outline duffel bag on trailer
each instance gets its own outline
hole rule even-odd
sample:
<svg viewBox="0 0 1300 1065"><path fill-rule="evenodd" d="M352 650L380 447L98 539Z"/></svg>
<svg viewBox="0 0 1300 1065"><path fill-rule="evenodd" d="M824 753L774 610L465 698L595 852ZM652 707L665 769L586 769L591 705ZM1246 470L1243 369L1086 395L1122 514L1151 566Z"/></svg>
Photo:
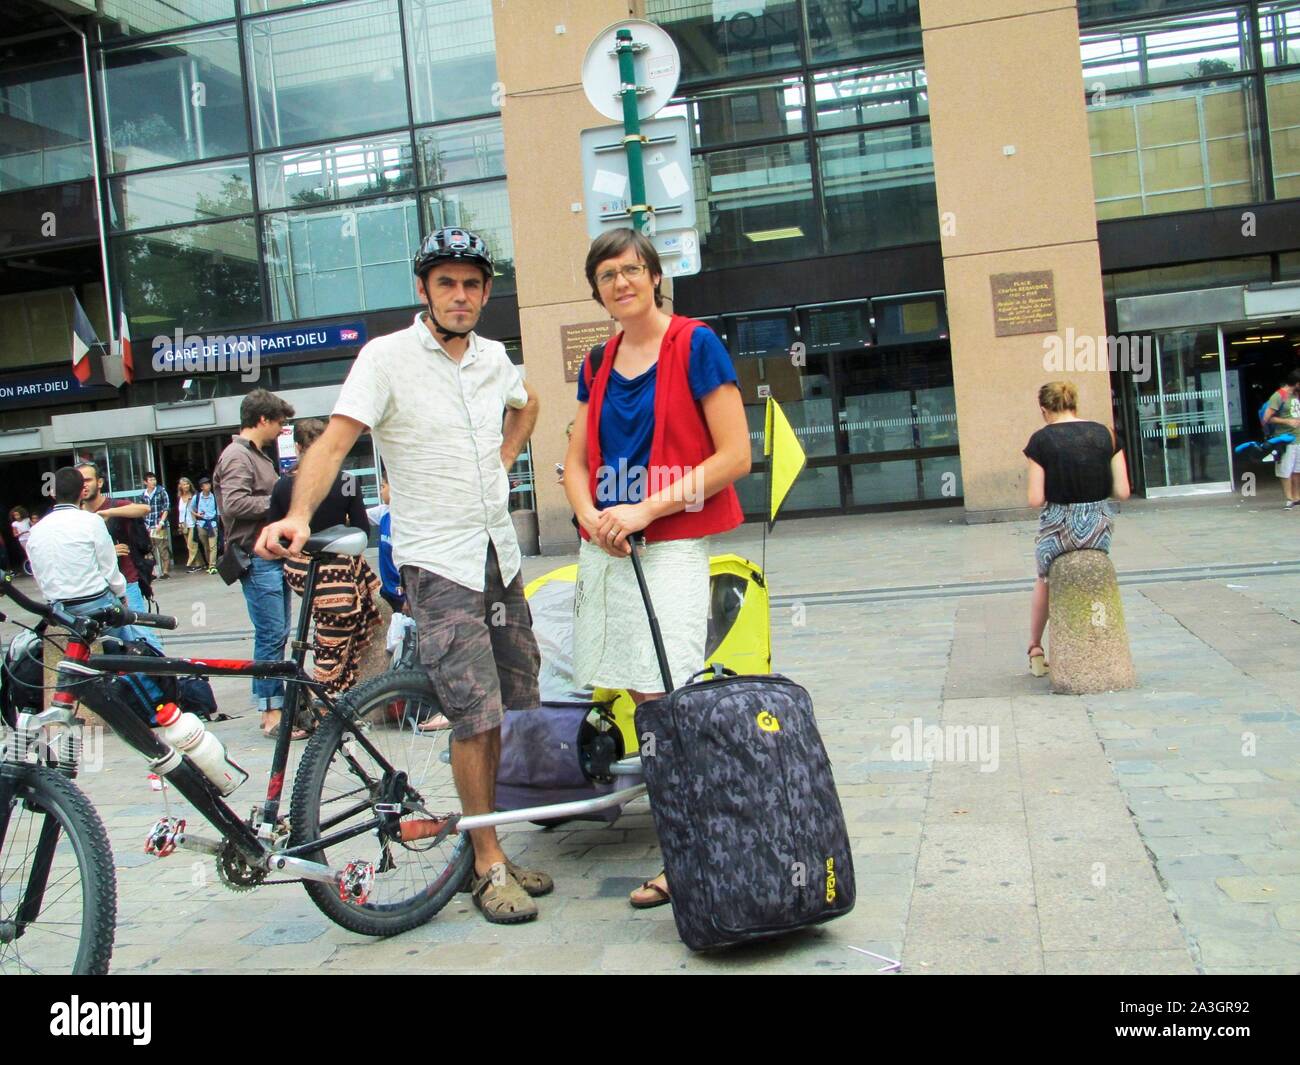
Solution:
<svg viewBox="0 0 1300 1065"><path fill-rule="evenodd" d="M639 783L634 779L612 777L607 769L623 756L621 733L598 703L580 701L569 703L547 703L532 709L505 711L501 734L501 751L495 792L496 806L498 810L512 810L595 798ZM616 821L622 809L615 807L566 818L570 820Z"/></svg>
<svg viewBox="0 0 1300 1065"><path fill-rule="evenodd" d="M700 950L763 938L830 920L852 910L855 899L855 881L849 840L828 757L815 722L811 698L804 688L781 675L729 676L686 684L663 698L639 705L635 717L651 808L659 838L679 936L691 949Z"/></svg>

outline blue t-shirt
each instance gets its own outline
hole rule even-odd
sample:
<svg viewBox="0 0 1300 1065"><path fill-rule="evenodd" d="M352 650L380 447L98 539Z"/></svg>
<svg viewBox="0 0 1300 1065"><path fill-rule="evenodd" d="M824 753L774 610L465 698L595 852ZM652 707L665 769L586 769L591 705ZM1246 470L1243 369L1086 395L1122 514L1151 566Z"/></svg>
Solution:
<svg viewBox="0 0 1300 1065"><path fill-rule="evenodd" d="M400 575L394 563L393 557L391 527L392 517L391 510L384 513L379 523L379 547L378 558L382 589L391 599L400 600L405 598L398 593L400 582Z"/></svg>
<svg viewBox="0 0 1300 1065"><path fill-rule="evenodd" d="M655 422L654 405L658 362L648 370L632 379L626 378L612 367L602 407L599 436L603 468L598 472L595 504L598 509L641 501L647 494L650 454ZM721 385L738 381L729 354L718 337L706 326L692 333L688 364L688 379L694 398L698 401ZM585 366L578 383L578 401L589 402Z"/></svg>

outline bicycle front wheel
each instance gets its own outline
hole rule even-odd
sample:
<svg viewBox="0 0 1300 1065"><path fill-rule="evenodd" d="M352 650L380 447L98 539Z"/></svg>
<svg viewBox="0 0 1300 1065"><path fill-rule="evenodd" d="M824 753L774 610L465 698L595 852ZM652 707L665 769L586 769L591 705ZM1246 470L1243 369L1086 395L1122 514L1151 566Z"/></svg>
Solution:
<svg viewBox="0 0 1300 1065"><path fill-rule="evenodd" d="M333 884L308 881L303 885L317 906L338 925L365 935L386 936L406 931L428 921L454 896L472 870L473 852L468 836L449 834L440 840L428 827L460 809L450 765L450 731L423 732L418 725L432 717L439 703L427 674L420 670L389 671L349 691L335 712L327 715L308 744L297 771L291 807L291 844L299 847L380 819L384 824L303 856L340 870L352 863L373 869L366 898L344 898ZM379 757L369 753L343 723L349 714ZM401 813L384 815L377 807L400 806Z"/></svg>
<svg viewBox="0 0 1300 1065"><path fill-rule="evenodd" d="M116 890L113 860L105 828L93 806L71 780L56 771L38 766L4 766L0 792L9 799L0 813L0 973L82 975L107 974L114 941L116 913Z"/></svg>

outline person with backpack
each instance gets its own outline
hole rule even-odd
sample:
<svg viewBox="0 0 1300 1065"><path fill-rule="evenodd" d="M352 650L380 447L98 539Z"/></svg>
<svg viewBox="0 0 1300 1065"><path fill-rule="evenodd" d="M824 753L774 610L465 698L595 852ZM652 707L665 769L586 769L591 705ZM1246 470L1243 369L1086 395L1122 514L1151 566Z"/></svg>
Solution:
<svg viewBox="0 0 1300 1065"><path fill-rule="evenodd" d="M209 477L202 477L199 482L199 492L194 500L192 509L195 531L195 537L201 550L203 565L199 568L206 568L207 574L217 574L218 549L217 545L219 516L216 497L212 490L212 483Z"/></svg>
<svg viewBox="0 0 1300 1065"><path fill-rule="evenodd" d="M1285 384L1272 394L1260 412L1261 422L1267 436L1271 438L1283 432L1293 431L1300 427L1300 369L1290 372ZM1284 508L1290 510L1300 504L1300 443L1292 442L1286 446L1275 463L1275 474L1281 480L1285 499Z"/></svg>

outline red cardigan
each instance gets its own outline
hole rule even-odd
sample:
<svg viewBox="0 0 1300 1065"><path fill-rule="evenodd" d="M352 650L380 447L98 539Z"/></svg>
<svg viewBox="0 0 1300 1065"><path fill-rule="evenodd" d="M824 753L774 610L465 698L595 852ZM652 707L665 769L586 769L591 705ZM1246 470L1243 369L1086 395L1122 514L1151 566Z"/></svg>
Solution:
<svg viewBox="0 0 1300 1065"><path fill-rule="evenodd" d="M695 320L674 314L661 346L655 385L654 413L655 422L650 451L650 471L673 471L648 479L647 496L662 490L683 475L675 471L697 467L717 451L700 403L694 398L687 375L693 330L708 327ZM743 515L734 486L729 485L704 501L701 507L664 516L651 523L644 531L646 541L661 541L702 537L727 531L743 523ZM587 417L587 457L592 500L596 499L598 471L602 464L599 433L602 406L610 375L624 334L620 332L606 342L601 363L593 381L589 356L582 369L590 393ZM579 528L581 537L590 539L585 529Z"/></svg>

